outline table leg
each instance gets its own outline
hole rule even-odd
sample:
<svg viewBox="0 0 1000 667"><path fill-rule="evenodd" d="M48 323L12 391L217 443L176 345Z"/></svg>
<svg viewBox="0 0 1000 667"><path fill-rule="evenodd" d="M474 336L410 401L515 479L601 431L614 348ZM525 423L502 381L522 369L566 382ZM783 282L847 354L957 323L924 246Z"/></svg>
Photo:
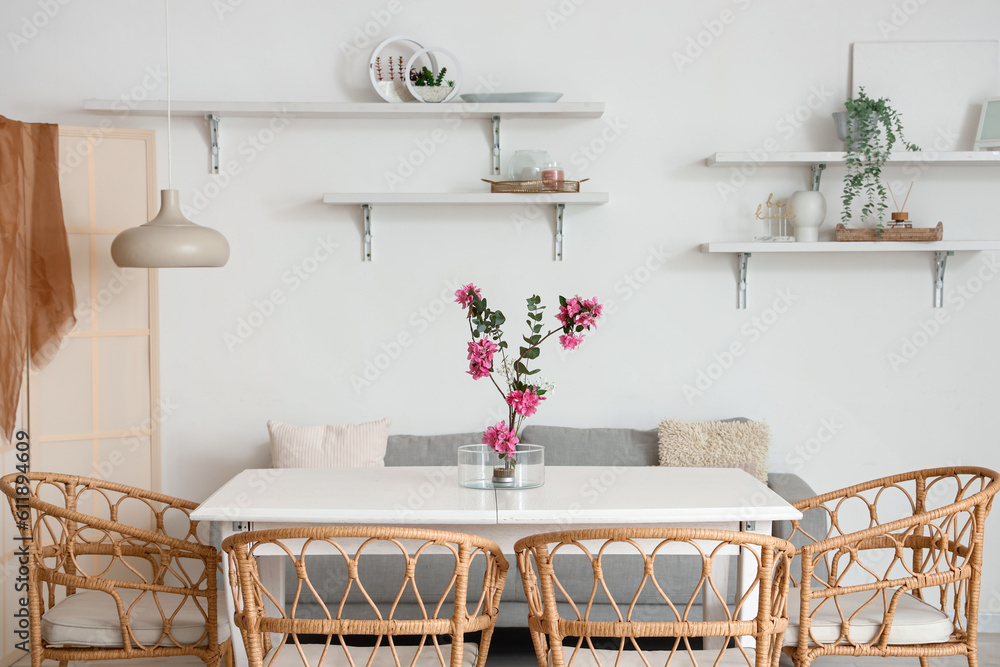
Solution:
<svg viewBox="0 0 1000 667"><path fill-rule="evenodd" d="M759 557L759 547L745 546L741 548L739 559L739 565L737 569L737 599L740 599L755 579L757 574L757 564ZM742 532L750 532L762 535L771 535L772 529L772 521L744 521L741 528ZM757 596L750 596L746 601L740 611L737 620L751 620L756 618L759 608ZM751 636L744 636L739 639L744 647L755 648L755 638ZM752 548L758 555L757 557L749 556L747 551Z"/></svg>
<svg viewBox="0 0 1000 667"><path fill-rule="evenodd" d="M248 660L241 633L234 620L235 612L235 604L229 579L229 562L228 555L224 550L221 554L223 584L219 591L220 601L218 605L219 615L229 623L233 660L235 667L248 667ZM237 532L234 528L233 522L219 522L221 541Z"/></svg>

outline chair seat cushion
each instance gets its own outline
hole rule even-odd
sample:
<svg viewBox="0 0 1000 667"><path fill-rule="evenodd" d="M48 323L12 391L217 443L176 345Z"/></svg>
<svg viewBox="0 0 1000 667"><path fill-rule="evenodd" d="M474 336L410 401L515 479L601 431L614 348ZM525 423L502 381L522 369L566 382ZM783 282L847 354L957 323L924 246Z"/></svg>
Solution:
<svg viewBox="0 0 1000 667"><path fill-rule="evenodd" d="M305 663L295 644L286 644L269 651L262 664L271 667L304 667L307 663L311 667L317 667L324 648L324 644L304 644L301 649L307 659ZM348 646L354 665L370 667L397 667L391 651L384 638L373 660L369 663L372 647ZM442 665L434 646L428 640L420 653L420 657L413 663L417 646L395 646L400 665L408 666L412 664L429 667ZM478 657L478 644L466 642L463 647L463 656L460 665L450 665L451 645L441 645L441 653L446 667L475 667ZM323 661L323 667L347 667L351 665L336 637L334 637ZM274 659L279 647L282 652Z"/></svg>
<svg viewBox="0 0 1000 667"><path fill-rule="evenodd" d="M861 608L859 613L850 623L849 642L860 644L872 642L880 631L885 611L882 595L877 595L873 600L874 590L838 595L840 611L831 598L812 616L811 631L812 643L837 643L842 631L841 612L846 620ZM890 631L888 643L892 645L942 643L949 642L954 629L951 619L939 609L909 594L904 594L900 598ZM785 646L794 646L798 645L800 600L797 589L789 593L788 604L789 624L785 634ZM885 599L891 602L895 589L886 589ZM821 600L816 599L809 604L814 612ZM847 638L839 640L841 644L848 644Z"/></svg>
<svg viewBox="0 0 1000 667"><path fill-rule="evenodd" d="M636 651L623 651L621 661L616 663L619 651L602 649L593 652L582 646L570 663L574 650L569 646L563 646L564 663L569 667L642 667L666 665L671 651L644 651L640 654ZM755 652L751 649L745 649L749 660L735 647L728 648L720 659L716 662L719 652L714 650L695 650L688 653L681 645L669 663L670 667L688 667L701 666L724 667L749 667L755 664ZM554 664L550 652L549 661L550 666ZM696 661L692 661L692 654ZM594 654L598 654L596 660Z"/></svg>
<svg viewBox="0 0 1000 667"><path fill-rule="evenodd" d="M82 591L67 597L45 613L42 618L42 637L50 645L62 645L104 647L123 647L121 624L114 599L111 595L97 591ZM163 632L163 621L152 592L148 592L133 606L141 591L130 589L116 589L129 615L134 642L144 646L207 645L207 637L198 643L205 633L206 621L197 604L207 607L207 599L203 598L197 603L191 598L184 600L182 595L158 593L156 597L166 615L172 618L171 633L176 642L170 641L169 637L161 639ZM219 642L225 641L229 635L228 623L220 623Z"/></svg>

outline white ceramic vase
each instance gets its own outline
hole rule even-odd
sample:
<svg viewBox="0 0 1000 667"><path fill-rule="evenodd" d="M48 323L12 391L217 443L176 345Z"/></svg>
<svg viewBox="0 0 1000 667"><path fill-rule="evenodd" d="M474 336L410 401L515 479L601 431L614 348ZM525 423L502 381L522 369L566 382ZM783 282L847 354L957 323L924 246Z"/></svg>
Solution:
<svg viewBox="0 0 1000 667"><path fill-rule="evenodd" d="M825 219L826 211L826 199L820 191L800 191L793 193L790 199L792 219L795 229L795 242L817 242L819 229Z"/></svg>

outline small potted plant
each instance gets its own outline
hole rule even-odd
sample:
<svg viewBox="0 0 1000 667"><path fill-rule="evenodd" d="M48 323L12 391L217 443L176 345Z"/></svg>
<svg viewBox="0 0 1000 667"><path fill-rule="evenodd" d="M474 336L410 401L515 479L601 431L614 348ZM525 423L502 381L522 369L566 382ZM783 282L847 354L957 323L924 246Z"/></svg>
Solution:
<svg viewBox="0 0 1000 667"><path fill-rule="evenodd" d="M855 201L864 197L865 202L861 209L861 220L873 219L877 221L876 229L881 232L887 208L887 191L882 178L882 169L897 142L910 151L919 151L920 147L905 141L898 112L892 108L886 98L872 100L861 87L856 98L845 100L846 112L837 118L841 137L846 143L846 173L844 179L842 222L846 225L850 223Z"/></svg>
<svg viewBox="0 0 1000 667"><path fill-rule="evenodd" d="M411 89L415 95L425 102L441 102L450 95L455 84L454 80L444 80L447 73L447 67L442 67L436 74L429 68L425 66L418 72L414 67L409 70L409 78L412 85Z"/></svg>

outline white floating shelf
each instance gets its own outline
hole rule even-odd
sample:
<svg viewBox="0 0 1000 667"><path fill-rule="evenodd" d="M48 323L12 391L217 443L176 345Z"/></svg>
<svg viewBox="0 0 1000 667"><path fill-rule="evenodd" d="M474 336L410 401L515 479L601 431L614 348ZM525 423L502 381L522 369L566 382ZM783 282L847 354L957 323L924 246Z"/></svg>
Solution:
<svg viewBox="0 0 1000 667"><path fill-rule="evenodd" d="M557 192L513 193L464 192L460 193L324 193L323 203L335 205L361 205L364 224L363 261L372 261L372 209L378 205L554 205L556 226L555 237L555 258L558 262L563 260L564 213L566 205L600 205L609 202L609 194L600 192L590 193L561 193Z"/></svg>
<svg viewBox="0 0 1000 667"><path fill-rule="evenodd" d="M432 204L436 205L491 204L565 204L598 205L608 203L610 194L605 192L583 193L560 193L556 192L514 193L464 192L454 193L324 193L323 200L326 204L383 205L409 205Z"/></svg>
<svg viewBox="0 0 1000 667"><path fill-rule="evenodd" d="M858 252L939 252L1000 250L1000 241L970 241L904 242L823 242L805 243L783 242L718 242L702 244L701 251L707 253L797 253Z"/></svg>
<svg viewBox="0 0 1000 667"><path fill-rule="evenodd" d="M776 167L789 167L818 164L846 164L846 152L793 152L769 153L762 152L734 152L716 153L706 158L706 165L710 167L738 167L747 163ZM886 164L891 165L901 165L913 163L941 166L1000 166L1000 151L909 152L903 151L892 153Z"/></svg>
<svg viewBox="0 0 1000 667"><path fill-rule="evenodd" d="M488 119L492 122L492 149L493 175L500 175L500 127L502 118L554 118L561 119L584 118L588 119L599 118L604 114L605 104L598 102L563 103L476 103L460 102L438 103L332 103L264 102L174 101L171 105L171 115L205 117L209 123L211 151L211 173L220 174L220 153L219 124L223 117L257 117L270 118L281 117L327 119L440 119L453 121L467 118ZM90 99L84 101L84 109L93 112L126 115L166 115L168 104L164 101L133 101Z"/></svg>
<svg viewBox="0 0 1000 667"><path fill-rule="evenodd" d="M472 103L460 102L438 103L347 103L172 101L170 113L180 116L204 116L208 114L238 117L270 117L280 113L299 118L359 119L370 118L395 118L399 119L438 118L451 114L466 118L491 118L496 115L503 117L538 118L600 118L606 109L603 102L555 103ZM166 101L125 102L121 100L88 99L84 101L84 109L92 112L140 115L166 115Z"/></svg>
<svg viewBox="0 0 1000 667"><path fill-rule="evenodd" d="M959 240L955 241L920 242L825 242L805 243L783 242L718 242L701 244L702 253L728 253L737 255L738 281L738 309L746 309L748 261L752 253L848 253L871 252L934 252L935 258L934 306L939 308L943 306L945 271L948 257L957 252L970 252L1000 250L1000 241Z"/></svg>

